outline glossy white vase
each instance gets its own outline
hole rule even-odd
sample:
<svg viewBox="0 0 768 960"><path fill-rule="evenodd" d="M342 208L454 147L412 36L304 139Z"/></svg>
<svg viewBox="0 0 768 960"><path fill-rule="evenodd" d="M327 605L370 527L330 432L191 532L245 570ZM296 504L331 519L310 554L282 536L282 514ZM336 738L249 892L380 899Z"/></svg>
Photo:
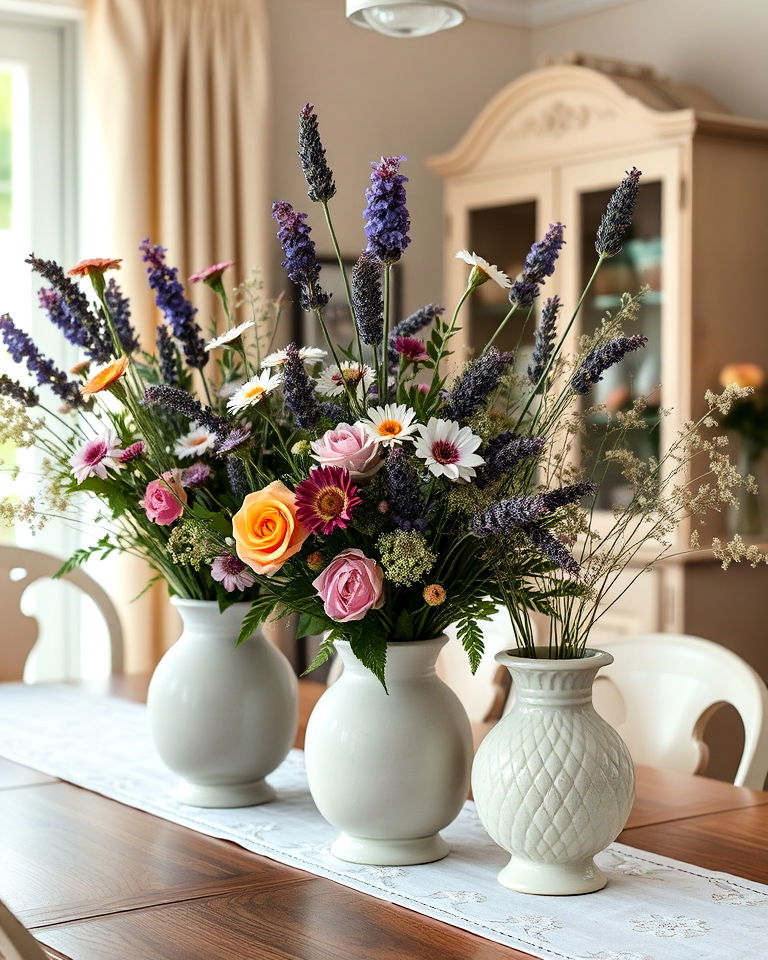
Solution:
<svg viewBox="0 0 768 960"><path fill-rule="evenodd" d="M235 646L249 603L234 604L221 613L216 602L171 598L183 621L183 634L162 658L151 679L148 696L149 719L154 743L164 763L183 779L173 794L183 803L203 807L241 807L274 800L274 789L264 780L283 761L293 744L298 726L298 682L285 656L267 641L259 629L240 646Z"/></svg>
<svg viewBox="0 0 768 960"><path fill-rule="evenodd" d="M609 653L588 649L582 659L547 660L547 647L537 648L538 659L514 655L512 651L498 653L495 660L507 666L513 678L515 700L511 711L492 729L480 745L472 769L472 787L478 815L491 838L510 854L510 861L498 874L499 883L516 891L535 894L560 895L588 893L603 888L608 881L592 859L619 835L630 813L634 790L634 768L627 748L618 733L596 713L592 704L592 686L598 670L614 661Z"/></svg>
<svg viewBox="0 0 768 960"><path fill-rule="evenodd" d="M461 702L435 672L435 659L448 638L444 636L431 640L388 644L386 675L388 695L378 680L357 660L346 640L335 643L344 667L339 679L322 695L309 719L305 742L306 768L311 794L322 816L341 832L330 849L340 859L357 863L394 866L431 862L445 857L450 849L438 832L454 820L467 797L473 749L470 723Z"/></svg>

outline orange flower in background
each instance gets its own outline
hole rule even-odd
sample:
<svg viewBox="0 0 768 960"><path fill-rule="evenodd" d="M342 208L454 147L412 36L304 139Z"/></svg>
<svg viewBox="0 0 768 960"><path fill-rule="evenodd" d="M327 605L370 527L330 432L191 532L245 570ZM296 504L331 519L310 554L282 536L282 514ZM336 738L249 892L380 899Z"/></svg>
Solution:
<svg viewBox="0 0 768 960"><path fill-rule="evenodd" d="M757 390L765 384L766 378L765 371L759 365L751 363L735 363L724 366L719 375L719 382L724 387L735 385L739 387L750 387Z"/></svg>
<svg viewBox="0 0 768 960"><path fill-rule="evenodd" d="M94 375L82 385L81 392L86 395L90 395L103 391L112 385L122 377L127 369L128 359L126 356L122 356L110 362L97 371Z"/></svg>
<svg viewBox="0 0 768 960"><path fill-rule="evenodd" d="M240 509L233 518L233 533L238 557L257 573L271 576L279 570L283 564L300 550L310 533L297 518L294 493L280 481L274 481L261 490L247 495Z"/></svg>
<svg viewBox="0 0 768 960"><path fill-rule="evenodd" d="M119 270L123 259L95 258L90 258L82 260L69 270L68 274L72 276L90 276L94 274L102 274L109 270Z"/></svg>

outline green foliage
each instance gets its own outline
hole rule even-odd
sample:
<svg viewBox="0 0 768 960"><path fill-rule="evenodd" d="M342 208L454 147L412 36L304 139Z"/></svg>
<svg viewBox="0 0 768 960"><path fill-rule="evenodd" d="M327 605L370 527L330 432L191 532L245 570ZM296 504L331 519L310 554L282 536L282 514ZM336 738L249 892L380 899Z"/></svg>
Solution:
<svg viewBox="0 0 768 960"><path fill-rule="evenodd" d="M468 655L472 674L476 672L480 664L484 650L484 643L482 632L474 615L467 613L460 618L457 623L457 635L464 649Z"/></svg>
<svg viewBox="0 0 768 960"><path fill-rule="evenodd" d="M109 536L105 535L95 544L76 550L62 565L53 575L53 579L59 579L69 573L78 568L93 556L97 556L101 559L105 559L118 548L118 545L110 541Z"/></svg>
<svg viewBox="0 0 768 960"><path fill-rule="evenodd" d="M340 631L336 629L330 631L323 639L315 656L310 664L301 676L305 676L326 663L335 652L335 640L340 638Z"/></svg>
<svg viewBox="0 0 768 960"><path fill-rule="evenodd" d="M237 642L238 646L249 639L258 626L267 620L280 601L272 595L265 595L259 597L253 601L250 609L244 618L241 630Z"/></svg>

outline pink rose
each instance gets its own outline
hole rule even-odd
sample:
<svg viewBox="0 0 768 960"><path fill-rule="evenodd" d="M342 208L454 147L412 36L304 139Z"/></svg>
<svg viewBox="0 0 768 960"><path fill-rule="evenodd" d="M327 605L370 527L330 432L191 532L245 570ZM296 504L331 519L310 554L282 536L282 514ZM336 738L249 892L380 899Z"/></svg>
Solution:
<svg viewBox="0 0 768 960"><path fill-rule="evenodd" d="M371 437L361 423L354 424L340 423L336 428L329 430L320 438L310 443L314 459L324 466L336 466L348 469L351 479L360 480L372 476L383 464L380 454L379 444Z"/></svg>
<svg viewBox="0 0 768 960"><path fill-rule="evenodd" d="M379 609L383 604L383 572L376 561L365 556L360 549L351 548L339 553L314 581L313 585L323 601L326 614L332 619L341 622L361 620L372 609Z"/></svg>
<svg viewBox="0 0 768 960"><path fill-rule="evenodd" d="M187 502L187 495L181 484L180 470L172 470L163 474L160 478L149 483L145 491L144 498L139 504L144 508L149 520L160 525L169 525L180 517Z"/></svg>

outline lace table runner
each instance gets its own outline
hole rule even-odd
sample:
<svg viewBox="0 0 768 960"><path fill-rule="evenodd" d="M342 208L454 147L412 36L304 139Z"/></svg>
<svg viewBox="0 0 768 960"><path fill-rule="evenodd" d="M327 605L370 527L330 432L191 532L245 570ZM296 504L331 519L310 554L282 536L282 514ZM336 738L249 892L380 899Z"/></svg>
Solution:
<svg viewBox="0 0 768 960"><path fill-rule="evenodd" d="M596 859L610 879L602 892L574 897L533 897L505 890L494 879L507 858L483 832L472 803L466 803L458 819L442 833L451 846L452 854L438 863L400 868L360 866L339 861L327 851L335 832L317 813L308 792L301 751L294 751L269 779L278 792L278 801L258 807L210 811L180 805L168 796L176 778L158 759L149 737L146 706L115 698L99 697L61 686L0 684L0 755L207 835L230 840L251 851L329 879L546 960L755 960L768 954L768 886L615 844Z"/></svg>

